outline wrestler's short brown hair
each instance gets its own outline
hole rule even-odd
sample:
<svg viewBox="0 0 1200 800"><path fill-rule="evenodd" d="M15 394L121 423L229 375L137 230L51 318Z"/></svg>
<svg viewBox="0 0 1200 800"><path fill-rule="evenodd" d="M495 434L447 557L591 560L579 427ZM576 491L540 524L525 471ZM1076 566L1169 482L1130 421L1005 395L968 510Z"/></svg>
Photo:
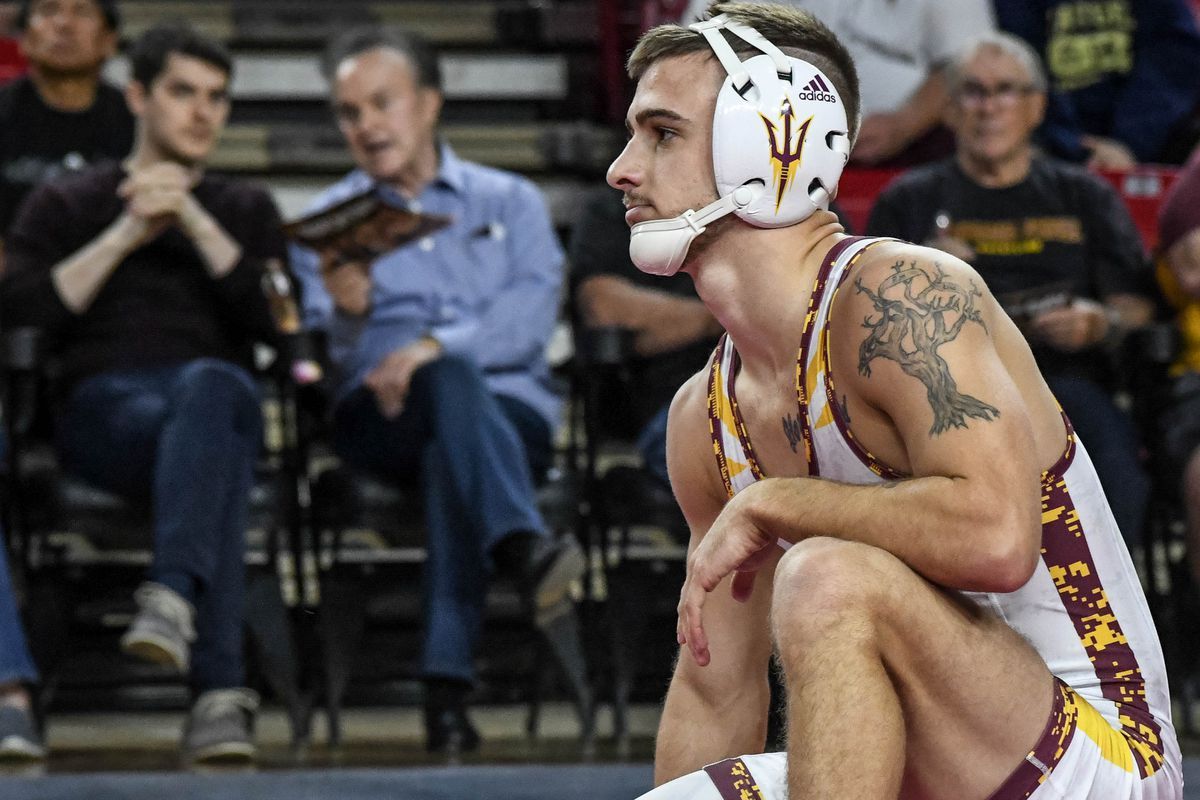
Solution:
<svg viewBox="0 0 1200 800"><path fill-rule="evenodd" d="M845 106L852 140L857 134L860 115L860 98L857 71L848 51L828 27L810 13L794 7L769 3L718 1L709 6L702 18L708 19L724 13L733 20L750 26L785 53L808 62L822 71L833 83ZM627 63L629 77L636 82L656 62L662 59L700 52L712 53L703 35L679 24L664 24L651 29L640 38ZM735 35L722 31L736 53L743 57L761 54L759 50Z"/></svg>

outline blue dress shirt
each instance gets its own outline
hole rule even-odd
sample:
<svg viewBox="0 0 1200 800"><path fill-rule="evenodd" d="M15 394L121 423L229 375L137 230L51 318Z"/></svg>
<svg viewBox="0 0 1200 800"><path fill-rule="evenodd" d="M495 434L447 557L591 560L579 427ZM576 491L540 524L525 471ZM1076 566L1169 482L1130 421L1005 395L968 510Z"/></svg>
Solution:
<svg viewBox="0 0 1200 800"><path fill-rule="evenodd" d="M450 226L378 258L371 266L371 309L363 319L338 312L319 275L319 256L312 250L292 245L291 264L302 285L305 322L312 329L327 331L337 380L336 396L339 400L363 382L364 376L392 352L428 334L439 340L446 353L466 357L482 368L490 391L519 399L539 411L553 431L559 424L561 401L552 387L544 351L556 323L563 272L563 254L539 189L523 177L458 159L447 145L441 145L438 175L411 201L357 169L318 196L310 210L321 210L373 187L388 204L452 217Z"/></svg>

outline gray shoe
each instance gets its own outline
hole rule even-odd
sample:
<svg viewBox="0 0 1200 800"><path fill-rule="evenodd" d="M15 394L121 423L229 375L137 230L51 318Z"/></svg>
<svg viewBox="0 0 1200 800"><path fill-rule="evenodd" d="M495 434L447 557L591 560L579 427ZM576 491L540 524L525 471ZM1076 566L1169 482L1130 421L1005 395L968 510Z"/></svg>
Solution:
<svg viewBox="0 0 1200 800"><path fill-rule="evenodd" d="M135 600L139 607L139 611L120 641L121 649L128 654L144 660L169 666L184 674L188 673L190 658L190 644L196 637L193 621L195 614L194 608L174 590L155 582L145 582L135 591Z"/></svg>
<svg viewBox="0 0 1200 800"><path fill-rule="evenodd" d="M539 617L547 615L559 616L551 611L564 607L571 608L569 593L572 584L584 575L586 568L586 558L575 537L568 535L561 538L547 538L540 542L534 554L531 567L532 579L532 595L535 611Z"/></svg>
<svg viewBox="0 0 1200 800"><path fill-rule="evenodd" d="M46 758L46 752L32 715L28 710L10 705L0 706L0 762L25 761L37 761Z"/></svg>
<svg viewBox="0 0 1200 800"><path fill-rule="evenodd" d="M253 720L259 704L258 694L249 689L236 688L211 690L203 693L194 703L184 728L182 749L185 762L191 765L244 764L253 761L256 755L256 748L253 742Z"/></svg>

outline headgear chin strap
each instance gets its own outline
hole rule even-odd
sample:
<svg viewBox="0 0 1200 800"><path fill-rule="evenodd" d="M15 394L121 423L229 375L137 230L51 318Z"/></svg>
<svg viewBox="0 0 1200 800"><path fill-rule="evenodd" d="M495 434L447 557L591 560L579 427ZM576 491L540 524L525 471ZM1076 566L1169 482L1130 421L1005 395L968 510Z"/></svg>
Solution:
<svg viewBox="0 0 1200 800"><path fill-rule="evenodd" d="M784 227L800 223L819 208L827 209L849 154L850 144L845 108L831 81L813 65L783 53L756 30L722 15L689 26L703 35L728 74L718 95L713 122L713 163L719 199L697 211L689 210L674 218L638 223L631 228L630 257L638 268L647 273L668 276L680 270L692 241L711 223L731 213L757 227ZM724 28L764 52L742 63L721 32Z"/></svg>
<svg viewBox="0 0 1200 800"><path fill-rule="evenodd" d="M761 187L744 186L704 207L697 212L689 209L679 216L668 219L648 221L634 225L631 231L630 250L631 259L641 271L660 276L672 276L680 269L692 241L707 229L707 225L739 209L749 206L761 191Z"/></svg>

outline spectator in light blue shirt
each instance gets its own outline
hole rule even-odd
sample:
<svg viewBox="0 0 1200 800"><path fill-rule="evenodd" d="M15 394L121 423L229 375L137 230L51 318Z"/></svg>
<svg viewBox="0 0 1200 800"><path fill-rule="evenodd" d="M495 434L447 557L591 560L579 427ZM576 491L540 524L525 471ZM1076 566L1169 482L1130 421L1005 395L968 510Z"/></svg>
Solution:
<svg viewBox="0 0 1200 800"><path fill-rule="evenodd" d="M327 331L338 384L334 417L335 446L343 459L397 482L421 486L427 526L425 633L422 667L426 684L427 749L436 752L470 750L479 740L465 713L465 698L474 679L473 652L480 628L489 566L514 578L544 619L568 600L567 586L583 572L583 555L572 539L552 540L535 505L534 482L549 464L560 402L550 387L544 351L557 315L563 256L538 189L521 177L460 160L436 135L442 97L436 53L417 36L381 28L348 32L333 43L325 61L337 120L358 168L321 195L312 208L318 210L365 191L375 191L388 204L453 217L450 226L368 263L339 263L337 254L295 249L292 263L304 286L304 312L309 326Z"/></svg>

